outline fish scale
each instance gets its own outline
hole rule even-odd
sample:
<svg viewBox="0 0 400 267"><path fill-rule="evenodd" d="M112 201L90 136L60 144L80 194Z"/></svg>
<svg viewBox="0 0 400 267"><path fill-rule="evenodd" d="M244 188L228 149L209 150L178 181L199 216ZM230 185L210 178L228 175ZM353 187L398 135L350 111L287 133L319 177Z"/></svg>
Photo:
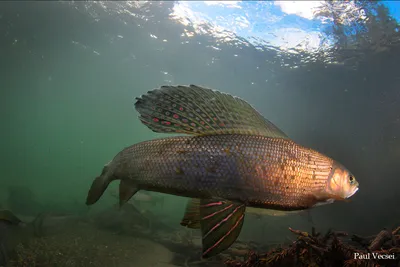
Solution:
<svg viewBox="0 0 400 267"><path fill-rule="evenodd" d="M280 208L286 210L307 208L315 204L317 200L311 201L310 196L313 192L323 190L326 185L326 178L330 173L333 162L330 158L298 145L290 140L254 136L238 135L217 135L213 136L185 136L164 138L140 143L127 148L120 152L113 160L108 169L118 177L130 177L137 186L146 190L163 191L163 188L175 188L179 191L181 196L196 198L200 197L207 198L215 196L235 201L241 201L251 205ZM319 163L310 165L310 161ZM311 175L318 172L318 175Z"/></svg>
<svg viewBox="0 0 400 267"><path fill-rule="evenodd" d="M89 191L86 203L90 205L96 202L102 195L112 180L120 180L119 193L120 205L124 204L140 189L192 198L181 224L193 228L200 228L202 234L203 258L211 257L229 248L239 235L244 221L246 207L290 211L301 210L324 204L329 204L336 200L345 200L356 193L359 185L352 174L340 163L316 151L297 144L271 122L265 118L244 100L218 91L194 85L187 86L163 86L135 99L135 107L139 114L140 121L154 132L188 134L184 136L167 137L138 143L124 149L115 156L113 160L104 166L101 175L95 178Z"/></svg>

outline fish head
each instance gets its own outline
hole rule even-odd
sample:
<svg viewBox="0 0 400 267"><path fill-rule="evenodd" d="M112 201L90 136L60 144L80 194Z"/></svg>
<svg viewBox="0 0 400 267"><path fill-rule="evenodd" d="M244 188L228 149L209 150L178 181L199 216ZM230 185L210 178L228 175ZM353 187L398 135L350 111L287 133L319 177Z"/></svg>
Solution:
<svg viewBox="0 0 400 267"><path fill-rule="evenodd" d="M354 195L359 189L359 184L354 175L349 171L342 165L336 162L332 165L332 169L327 182L327 192L331 195L336 199L341 200L347 199Z"/></svg>

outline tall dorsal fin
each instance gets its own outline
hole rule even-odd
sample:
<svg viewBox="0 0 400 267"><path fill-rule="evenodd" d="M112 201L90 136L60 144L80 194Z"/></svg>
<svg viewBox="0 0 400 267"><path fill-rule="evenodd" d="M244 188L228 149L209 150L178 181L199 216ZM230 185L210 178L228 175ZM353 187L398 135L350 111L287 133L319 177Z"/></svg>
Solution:
<svg viewBox="0 0 400 267"><path fill-rule="evenodd" d="M271 122L266 119L249 104L245 101L237 97L214 90L194 85L187 86L163 86L159 89L152 90L136 99L135 108L140 114L139 118L144 124L154 132L167 133L180 133L200 135L233 134L259 135L263 136L289 139L285 134Z"/></svg>

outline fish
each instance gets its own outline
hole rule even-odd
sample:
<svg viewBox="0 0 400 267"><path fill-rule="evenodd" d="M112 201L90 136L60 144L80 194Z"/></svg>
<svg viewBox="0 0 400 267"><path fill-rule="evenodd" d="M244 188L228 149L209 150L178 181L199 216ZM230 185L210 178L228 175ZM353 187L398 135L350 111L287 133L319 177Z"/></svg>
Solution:
<svg viewBox="0 0 400 267"><path fill-rule="evenodd" d="M354 175L339 162L319 152L296 143L275 125L260 114L256 109L243 99L212 89L195 85L168 85L149 91L135 100L134 107L139 114L138 119L153 132L175 134L172 136L139 142L123 149L107 164L103 168L101 174L94 179L87 195L86 204L91 205L97 202L112 181L119 180L119 202L121 206L140 190L152 191L191 198L200 199L200 227L202 238L202 257L207 258L217 255L228 248L234 243L241 231L247 207L270 209L287 211L304 210L338 201L348 201L359 189L359 184Z"/></svg>

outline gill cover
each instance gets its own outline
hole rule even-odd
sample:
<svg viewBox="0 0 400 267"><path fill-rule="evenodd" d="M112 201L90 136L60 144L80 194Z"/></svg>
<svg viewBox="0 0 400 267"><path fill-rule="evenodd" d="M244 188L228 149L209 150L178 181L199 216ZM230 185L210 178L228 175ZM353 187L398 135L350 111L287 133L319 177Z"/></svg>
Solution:
<svg viewBox="0 0 400 267"><path fill-rule="evenodd" d="M337 162L334 162L330 176L328 179L327 188L327 192L339 198L345 199L349 198L355 194L359 190L359 185L355 178L344 166Z"/></svg>

